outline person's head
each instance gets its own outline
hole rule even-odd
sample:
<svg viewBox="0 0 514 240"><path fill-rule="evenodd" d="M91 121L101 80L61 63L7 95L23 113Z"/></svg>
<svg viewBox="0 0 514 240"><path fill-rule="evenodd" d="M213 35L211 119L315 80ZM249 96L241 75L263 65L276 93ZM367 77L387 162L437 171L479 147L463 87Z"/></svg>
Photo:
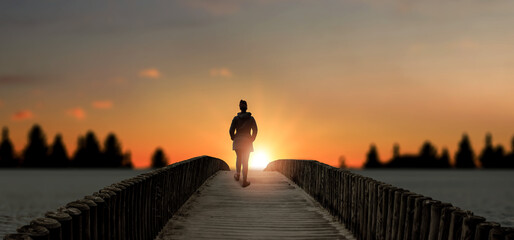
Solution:
<svg viewBox="0 0 514 240"><path fill-rule="evenodd" d="M247 108L247 102L244 100L240 100L239 107L242 112L246 112Z"/></svg>

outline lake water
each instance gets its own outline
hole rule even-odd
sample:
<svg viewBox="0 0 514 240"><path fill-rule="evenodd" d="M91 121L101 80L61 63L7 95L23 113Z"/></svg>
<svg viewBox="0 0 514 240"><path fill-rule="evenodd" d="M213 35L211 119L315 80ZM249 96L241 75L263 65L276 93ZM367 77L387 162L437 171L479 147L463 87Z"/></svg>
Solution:
<svg viewBox="0 0 514 240"><path fill-rule="evenodd" d="M9 233L14 233L17 227L27 224L30 220L43 215L46 211L53 210L71 201L79 199L113 183L135 176L144 172L140 170L0 170L0 238ZM487 220L499 222L504 226L514 226L514 171L474 170L358 170L354 172L430 197L437 200L449 202L458 207L472 211L477 215L484 216Z"/></svg>
<svg viewBox="0 0 514 240"><path fill-rule="evenodd" d="M17 227L27 224L33 219L42 216L45 212L56 209L70 202L91 194L106 186L140 174L146 171L141 170L69 170L40 170L24 169L22 170L0 170L0 238L9 233L15 233Z"/></svg>

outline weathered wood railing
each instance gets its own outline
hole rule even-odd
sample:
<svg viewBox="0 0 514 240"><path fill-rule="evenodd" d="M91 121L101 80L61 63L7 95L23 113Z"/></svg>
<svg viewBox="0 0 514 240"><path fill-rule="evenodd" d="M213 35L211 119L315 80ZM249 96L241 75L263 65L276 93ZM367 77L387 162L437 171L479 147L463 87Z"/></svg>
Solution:
<svg viewBox="0 0 514 240"><path fill-rule="evenodd" d="M88 240L92 239L123 240L153 239L172 216L203 183L207 179L219 170L229 170L228 165L222 160L207 156L200 156L145 173L129 179L113 184L79 200L71 202L55 211L47 212L44 218L39 218L32 221L27 225L20 227L17 234L8 234L3 239L13 239Z"/></svg>
<svg viewBox="0 0 514 240"><path fill-rule="evenodd" d="M443 240L447 239L464 240L495 240L514 239L514 232L512 228L502 228L498 223L488 222L483 217L474 216L472 212L459 209L448 203L444 203L367 177L311 160L276 160L267 166L266 171L278 171L290 179L314 198L334 216L338 218L354 235L357 239L376 240Z"/></svg>

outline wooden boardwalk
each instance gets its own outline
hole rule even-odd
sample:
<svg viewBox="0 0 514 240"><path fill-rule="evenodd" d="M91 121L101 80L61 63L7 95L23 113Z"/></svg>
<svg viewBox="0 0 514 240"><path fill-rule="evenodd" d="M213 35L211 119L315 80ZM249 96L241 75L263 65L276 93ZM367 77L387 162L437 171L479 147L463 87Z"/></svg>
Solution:
<svg viewBox="0 0 514 240"><path fill-rule="evenodd" d="M205 182L203 186L191 197L165 226L156 239L350 239L355 239L344 227L305 192L281 174L277 172L251 171L249 179L252 183L249 187L243 188L233 178L234 171L220 171Z"/></svg>

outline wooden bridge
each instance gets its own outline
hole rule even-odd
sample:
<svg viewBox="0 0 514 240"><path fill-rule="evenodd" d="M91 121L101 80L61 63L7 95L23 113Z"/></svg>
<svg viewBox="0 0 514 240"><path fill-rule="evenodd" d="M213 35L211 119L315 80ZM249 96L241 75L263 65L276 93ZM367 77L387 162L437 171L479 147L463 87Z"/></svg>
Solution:
<svg viewBox="0 0 514 240"><path fill-rule="evenodd" d="M18 233L5 235L4 239L71 239L75 240L106 239L122 240L159 239L317 239L416 240L475 239L479 240L514 239L514 229L502 227L497 223L487 222L484 218L451 205L344 170L335 168L316 161L298 160L278 160L269 164L265 171L250 171L251 186L243 188L234 180L227 164L222 160L206 156L201 156L174 164L113 184L79 200L71 202L54 211L47 212L44 217L36 219L18 229Z"/></svg>
<svg viewBox="0 0 514 240"><path fill-rule="evenodd" d="M313 199L301 189L281 174L276 172L253 171L249 173L252 184L246 188L242 188L240 183L235 181L233 177L234 172L224 171L216 174L205 183L173 217L156 238L161 240L168 239L354 239L351 235L337 219L332 216Z"/></svg>

